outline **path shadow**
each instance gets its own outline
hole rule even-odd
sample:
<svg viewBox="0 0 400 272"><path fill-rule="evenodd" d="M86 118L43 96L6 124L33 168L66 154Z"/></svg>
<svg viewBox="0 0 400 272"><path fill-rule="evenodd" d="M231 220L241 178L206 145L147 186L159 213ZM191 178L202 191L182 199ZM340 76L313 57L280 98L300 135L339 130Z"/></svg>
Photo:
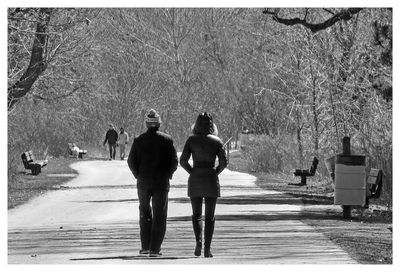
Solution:
<svg viewBox="0 0 400 272"><path fill-rule="evenodd" d="M114 203L131 202L138 202L138 199L119 199L115 200L96 200L80 201L76 201L74 202L89 203Z"/></svg>
<svg viewBox="0 0 400 272"><path fill-rule="evenodd" d="M242 195L227 197L222 197L218 199L218 204L222 204L233 205L231 204L240 205L260 205L264 204L281 205L297 205L301 204L300 199L296 198L283 194L260 194L256 195Z"/></svg>
<svg viewBox="0 0 400 272"><path fill-rule="evenodd" d="M308 194L304 193L297 193L287 192L289 193L284 193L293 197L299 198L301 199L303 203L307 204L326 205L333 205L334 200L333 196L313 195Z"/></svg>
<svg viewBox="0 0 400 272"><path fill-rule="evenodd" d="M69 260L74 261L78 261L105 260L111 260L115 259L124 260L149 260L153 261L162 260L169 260L188 259L196 259L196 257L182 256L169 256L151 257L139 255L135 255L137 256L121 256L99 257L79 258L73 258Z"/></svg>
<svg viewBox="0 0 400 272"><path fill-rule="evenodd" d="M285 194L259 194L257 195L238 195L227 197L222 197L218 198L217 202L218 204L233 205L294 205L332 205L333 202L326 200L307 199L299 198L295 198L292 196ZM169 202L170 201L177 203L190 203L189 197L183 197L181 198L169 198Z"/></svg>
<svg viewBox="0 0 400 272"><path fill-rule="evenodd" d="M96 185L92 186L60 186L59 190L73 190L90 189L132 189L136 188L136 185Z"/></svg>
<svg viewBox="0 0 400 272"><path fill-rule="evenodd" d="M227 197L222 197L217 200L218 204L233 205L331 205L334 203L328 199L321 199L323 200L315 199L295 198L291 196L284 194L264 194L260 195L243 195ZM95 203L102 203L133 202L137 202L137 199L113 199L107 200L88 200L82 202ZM105 188L109 189L116 188L130 188L130 184L126 186L94 186L76 187L60 188L63 189L85 189L98 188L102 189ZM190 199L187 197L179 197L175 198L169 198L169 202L187 204L185 203L190 203Z"/></svg>
<svg viewBox="0 0 400 272"><path fill-rule="evenodd" d="M91 157L93 156L89 156L85 158L83 158L87 161L95 160L104 161L109 161L109 158L107 157L101 157L95 156Z"/></svg>
<svg viewBox="0 0 400 272"><path fill-rule="evenodd" d="M239 214L219 215L215 215L216 221L276 221L299 220L304 220L308 219L319 220L343 220L341 213L330 211L280 211L260 213L260 211L256 211L252 212L250 210L249 214ZM177 216L175 217L169 217L168 221L191 221L191 216Z"/></svg>

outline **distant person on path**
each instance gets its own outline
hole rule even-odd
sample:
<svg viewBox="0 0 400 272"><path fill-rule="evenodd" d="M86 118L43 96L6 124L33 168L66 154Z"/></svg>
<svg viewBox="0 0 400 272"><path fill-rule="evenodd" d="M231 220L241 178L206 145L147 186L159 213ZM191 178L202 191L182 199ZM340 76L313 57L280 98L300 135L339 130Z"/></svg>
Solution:
<svg viewBox="0 0 400 272"><path fill-rule="evenodd" d="M125 156L125 150L127 143L128 145L129 140L129 136L127 132L123 130L125 129L121 127L120 130L119 138L118 143L120 151L120 156L121 160L124 160Z"/></svg>
<svg viewBox="0 0 400 272"><path fill-rule="evenodd" d="M74 143L72 143L70 147L72 153L76 158L77 159L79 158L79 154L80 150L78 146Z"/></svg>
<svg viewBox="0 0 400 272"><path fill-rule="evenodd" d="M161 245L165 236L168 204L168 194L170 185L169 181L172 177L177 168L178 163L177 154L170 135L158 131L160 126L161 120L159 115L155 110L151 109L145 116L145 122L148 130L134 139L128 158L128 163L129 167L137 181L137 190L139 202L139 210L140 214L139 223L140 227L141 247L140 254L149 254L150 257L157 257L161 255Z"/></svg>
<svg viewBox="0 0 400 272"><path fill-rule="evenodd" d="M107 141L108 142L109 148L110 156L109 160L115 160L116 150L116 148L118 140L118 134L113 125L111 124L110 123L103 145L105 145Z"/></svg>
<svg viewBox="0 0 400 272"><path fill-rule="evenodd" d="M180 159L180 165L190 174L188 182L188 195L190 198L193 212L192 219L192 223L196 241L194 256L200 256L202 247L202 209L203 197L205 204L205 218L204 241L204 257L213 257L210 248L214 230L215 220L214 216L217 199L220 195L220 188L218 176L227 166L227 161L225 152L223 148L223 143L217 135L217 129L214 123L211 115L205 112L199 115L193 128L193 135L188 138L184 146ZM193 167L189 163L190 156L192 156L193 162ZM216 157L218 157L219 163L215 168Z"/></svg>

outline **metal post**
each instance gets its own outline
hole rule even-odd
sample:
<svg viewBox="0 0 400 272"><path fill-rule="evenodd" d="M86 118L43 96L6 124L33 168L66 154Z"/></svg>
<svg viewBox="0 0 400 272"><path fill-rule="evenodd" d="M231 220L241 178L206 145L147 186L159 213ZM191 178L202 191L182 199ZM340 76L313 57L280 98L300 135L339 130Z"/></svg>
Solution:
<svg viewBox="0 0 400 272"><path fill-rule="evenodd" d="M301 175L301 185L306 185L306 181L307 177L303 175L302 177Z"/></svg>
<svg viewBox="0 0 400 272"><path fill-rule="evenodd" d="M233 137L233 136L229 138L227 142L225 142L225 144L223 146L224 149L226 146L227 156L227 161L229 164L229 158L230 154L229 156L230 150L230 143Z"/></svg>
<svg viewBox="0 0 400 272"><path fill-rule="evenodd" d="M343 155L351 155L351 150L350 137L347 137L347 136L342 139L342 143ZM344 205L342 206L343 210L343 218L347 219L351 219L351 205Z"/></svg>
<svg viewBox="0 0 400 272"><path fill-rule="evenodd" d="M351 150L350 137L347 137L347 136L343 138L342 143L343 155L351 155Z"/></svg>
<svg viewBox="0 0 400 272"><path fill-rule="evenodd" d="M227 149L227 161L229 165L230 153L230 142L228 142Z"/></svg>

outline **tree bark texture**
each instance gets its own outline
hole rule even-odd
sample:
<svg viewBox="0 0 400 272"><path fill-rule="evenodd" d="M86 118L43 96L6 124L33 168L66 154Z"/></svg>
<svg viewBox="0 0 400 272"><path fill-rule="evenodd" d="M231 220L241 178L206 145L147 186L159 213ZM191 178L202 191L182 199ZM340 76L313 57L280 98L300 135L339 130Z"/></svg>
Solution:
<svg viewBox="0 0 400 272"><path fill-rule="evenodd" d="M51 10L50 8L39 8L38 18L35 35L32 47L31 56L30 62L25 72L17 82L8 88L8 111L10 111L20 98L26 95L30 90L32 86L47 66L46 60L44 56L45 52L45 46L48 38L48 34L47 32L50 20Z"/></svg>

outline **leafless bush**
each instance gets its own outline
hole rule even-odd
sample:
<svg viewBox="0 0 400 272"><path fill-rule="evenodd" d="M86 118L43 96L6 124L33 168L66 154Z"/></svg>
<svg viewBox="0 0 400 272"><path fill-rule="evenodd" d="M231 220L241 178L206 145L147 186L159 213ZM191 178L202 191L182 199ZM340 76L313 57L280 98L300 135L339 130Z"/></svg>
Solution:
<svg viewBox="0 0 400 272"><path fill-rule="evenodd" d="M292 171L296 165L296 160L295 143L294 139L288 136L283 136L274 138L264 135L249 135L241 144L244 148L244 156L248 162L248 166L251 171L258 172L266 172L271 173Z"/></svg>

